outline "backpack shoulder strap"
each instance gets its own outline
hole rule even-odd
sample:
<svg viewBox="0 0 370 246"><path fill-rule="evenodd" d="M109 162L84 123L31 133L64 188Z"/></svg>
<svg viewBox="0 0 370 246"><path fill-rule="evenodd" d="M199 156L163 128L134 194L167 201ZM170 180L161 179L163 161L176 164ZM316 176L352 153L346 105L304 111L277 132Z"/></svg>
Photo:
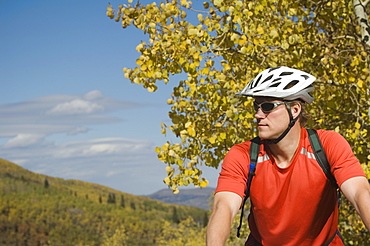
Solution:
<svg viewBox="0 0 370 246"><path fill-rule="evenodd" d="M305 129L308 131L309 137L310 142L315 155L316 159L320 166L323 170L327 178L334 186L337 190L338 204L338 208L340 205L341 193L338 186L335 178L331 172L331 170L330 165L328 161L323 147L316 131L317 130L311 129ZM340 233L337 229L334 235L324 244L325 246L330 244L333 240L337 234L338 234L342 241L343 243L343 239Z"/></svg>
<svg viewBox="0 0 370 246"><path fill-rule="evenodd" d="M316 130L312 129L306 129L309 135L309 139L315 155L315 157L320 166L323 170L326 176L332 183L336 188L338 187L335 178L331 172L329 163L326 156L325 152L317 133Z"/></svg>
<svg viewBox="0 0 370 246"><path fill-rule="evenodd" d="M250 188L252 180L255 175L256 166L257 166L258 157L260 146L260 137L256 137L251 140L250 151L250 167L248 175L247 183L247 187L245 191L245 196L242 203L241 210L239 225L237 229L237 237L240 237L240 230L242 226L242 222L244 214L244 206L250 195Z"/></svg>
<svg viewBox="0 0 370 246"><path fill-rule="evenodd" d="M247 188L245 192L246 196L249 197L250 190L250 186L253 176L255 176L255 172L258 159L258 156L260 148L260 139L259 137L255 137L255 138L251 140L250 151L250 168L248 176L248 179Z"/></svg>

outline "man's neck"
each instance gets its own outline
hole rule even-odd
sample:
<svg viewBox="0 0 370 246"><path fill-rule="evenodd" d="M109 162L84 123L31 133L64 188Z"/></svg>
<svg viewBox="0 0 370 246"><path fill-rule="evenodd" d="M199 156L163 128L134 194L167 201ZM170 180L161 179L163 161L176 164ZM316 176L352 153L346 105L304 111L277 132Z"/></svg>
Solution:
<svg viewBox="0 0 370 246"><path fill-rule="evenodd" d="M300 140L301 136L301 128L299 124L295 124L289 132L279 143L275 144L269 144L268 147L270 150L277 165L282 168L288 167L290 165L299 145Z"/></svg>

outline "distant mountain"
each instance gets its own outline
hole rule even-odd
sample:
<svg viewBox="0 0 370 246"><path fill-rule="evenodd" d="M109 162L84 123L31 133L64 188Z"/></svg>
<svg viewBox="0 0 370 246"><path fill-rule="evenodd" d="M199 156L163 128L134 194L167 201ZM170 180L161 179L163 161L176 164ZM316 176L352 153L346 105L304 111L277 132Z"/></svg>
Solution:
<svg viewBox="0 0 370 246"><path fill-rule="evenodd" d="M163 189L159 191L147 196L147 197L166 203L181 205L190 206L199 208L207 210L211 209L212 205L212 201L213 193L216 189L207 187L205 188L183 189L177 194L173 194L172 190L168 189Z"/></svg>

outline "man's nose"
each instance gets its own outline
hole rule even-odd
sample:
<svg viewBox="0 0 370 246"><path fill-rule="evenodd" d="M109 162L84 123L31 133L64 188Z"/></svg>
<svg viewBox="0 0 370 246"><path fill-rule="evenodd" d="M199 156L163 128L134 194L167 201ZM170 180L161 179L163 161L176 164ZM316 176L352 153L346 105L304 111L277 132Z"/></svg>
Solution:
<svg viewBox="0 0 370 246"><path fill-rule="evenodd" d="M265 117L265 114L260 107L259 107L254 116L256 119L260 119Z"/></svg>

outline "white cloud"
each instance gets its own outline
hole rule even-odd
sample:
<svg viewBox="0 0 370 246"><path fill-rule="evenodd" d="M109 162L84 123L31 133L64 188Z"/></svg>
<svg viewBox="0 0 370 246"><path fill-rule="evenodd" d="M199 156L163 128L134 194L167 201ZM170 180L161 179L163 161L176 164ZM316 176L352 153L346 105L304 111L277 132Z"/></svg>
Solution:
<svg viewBox="0 0 370 246"><path fill-rule="evenodd" d="M133 103L106 97L98 90L94 90L83 95L58 95L46 96L19 103L0 105L0 123L2 126L0 129L0 137L13 138L20 134L34 134L48 136L55 133L64 133L67 135L74 135L88 131L87 125L117 122L123 120L118 118L108 115L109 112L125 109L138 106L137 104Z"/></svg>
<svg viewBox="0 0 370 246"><path fill-rule="evenodd" d="M67 130L67 135L76 135L80 133L86 133L88 130L88 128L84 127L76 127L72 129L68 131Z"/></svg>
<svg viewBox="0 0 370 246"><path fill-rule="evenodd" d="M131 155L137 154L138 155L144 152L150 152L154 151L154 146L151 142L144 140L139 140L119 138L105 138L103 139L95 139L86 141L82 141L70 142L63 144L59 145L53 152L53 156L60 159L67 158L90 157L98 156L102 157L108 155L112 156L113 155L126 155L126 157L122 157L122 159L127 159Z"/></svg>
<svg viewBox="0 0 370 246"><path fill-rule="evenodd" d="M84 99L91 101L91 100L95 100L101 98L103 98L103 94L98 90L93 90L95 91L91 91L87 93L84 95Z"/></svg>
<svg viewBox="0 0 370 246"><path fill-rule="evenodd" d="M4 124L0 127L0 138L14 138L20 134L29 135L41 135L45 136L57 133L68 133L70 136L73 133L83 132L87 129L83 130L84 127L74 126L75 125L59 124L45 124L41 123L39 124L35 123L31 124L24 123Z"/></svg>
<svg viewBox="0 0 370 246"><path fill-rule="evenodd" d="M27 147L25 146L33 145L39 143L43 140L44 136L45 135L33 134L18 134L17 136L9 140L8 141L4 146L6 148Z"/></svg>
<svg viewBox="0 0 370 246"><path fill-rule="evenodd" d="M100 105L96 103L80 99L76 99L69 102L60 103L47 112L47 114L67 115L70 114L89 114L104 110L104 106Z"/></svg>

